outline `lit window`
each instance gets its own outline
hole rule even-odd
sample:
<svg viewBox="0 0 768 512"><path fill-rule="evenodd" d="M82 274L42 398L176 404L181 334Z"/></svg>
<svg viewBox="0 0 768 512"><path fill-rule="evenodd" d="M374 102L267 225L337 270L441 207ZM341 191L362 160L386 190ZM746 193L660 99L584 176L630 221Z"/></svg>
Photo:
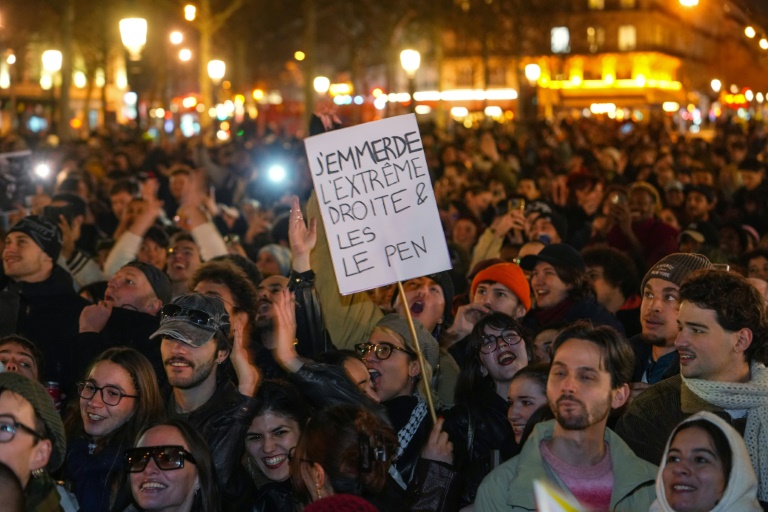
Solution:
<svg viewBox="0 0 768 512"><path fill-rule="evenodd" d="M589 0L589 9L594 10L603 10L605 7L605 0Z"/></svg>
<svg viewBox="0 0 768 512"><path fill-rule="evenodd" d="M595 53L604 45L605 37L605 33L604 28L600 27L589 27L587 30L587 40L589 48L590 53Z"/></svg>
<svg viewBox="0 0 768 512"><path fill-rule="evenodd" d="M623 25L619 27L618 34L618 46L619 50L625 51L634 50L636 47L636 29L634 25Z"/></svg>
<svg viewBox="0 0 768 512"><path fill-rule="evenodd" d="M636 0L621 0L620 5L622 9L634 9L636 6Z"/></svg>
<svg viewBox="0 0 768 512"><path fill-rule="evenodd" d="M570 38L569 29L566 27L554 27L551 31L551 51L554 53L566 53L570 52Z"/></svg>

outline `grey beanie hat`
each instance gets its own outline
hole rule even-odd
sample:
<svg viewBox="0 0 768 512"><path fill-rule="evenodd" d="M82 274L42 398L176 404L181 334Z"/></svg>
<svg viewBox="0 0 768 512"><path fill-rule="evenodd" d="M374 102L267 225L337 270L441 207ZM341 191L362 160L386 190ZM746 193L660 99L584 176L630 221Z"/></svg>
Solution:
<svg viewBox="0 0 768 512"><path fill-rule="evenodd" d="M655 264L646 274L641 284L640 291L642 293L648 280L652 278L659 278L673 283L680 287L684 279L691 273L697 270L713 268L712 264L707 257L700 254L690 253L674 253L665 257Z"/></svg>
<svg viewBox="0 0 768 512"><path fill-rule="evenodd" d="M420 321L414 319L414 324L420 347L426 361L432 368L433 372L437 368L439 360L439 344L431 334L426 329ZM395 313L391 313L383 317L375 326L388 328L402 337L406 348L416 352L407 320L405 317Z"/></svg>
<svg viewBox="0 0 768 512"><path fill-rule="evenodd" d="M62 465L65 459L67 442L63 423L59 414L55 408L53 400L44 386L38 382L13 372L2 372L0 376L0 392L8 390L21 396L31 404L37 416L44 425L45 432L40 433L42 437L51 441L53 446L48 463L46 467L50 472L54 471Z"/></svg>

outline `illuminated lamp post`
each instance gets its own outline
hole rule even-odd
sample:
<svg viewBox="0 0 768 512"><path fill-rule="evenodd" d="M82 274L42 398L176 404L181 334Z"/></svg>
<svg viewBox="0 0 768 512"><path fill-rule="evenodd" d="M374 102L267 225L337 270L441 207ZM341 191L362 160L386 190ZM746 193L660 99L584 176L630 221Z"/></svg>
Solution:
<svg viewBox="0 0 768 512"><path fill-rule="evenodd" d="M530 101L525 103L521 109L525 121L535 121L538 115L538 92L537 83L541 76L541 68L538 64L532 63L525 66L524 71L525 77L528 82L528 86L530 94L525 96L530 96Z"/></svg>
<svg viewBox="0 0 768 512"><path fill-rule="evenodd" d="M400 59L401 65L408 77L409 94L411 99L410 108L410 113L415 113L415 76L420 66L421 58L420 54L418 51L411 49L405 49L400 54Z"/></svg>
<svg viewBox="0 0 768 512"><path fill-rule="evenodd" d="M221 60L210 60L207 65L208 76L209 76L214 86L212 93L212 108L217 104L216 94L218 85L220 84L226 73L226 64Z"/></svg>
<svg viewBox="0 0 768 512"><path fill-rule="evenodd" d="M42 55L42 64L44 73L40 81L42 89L50 89L50 99L51 107L50 111L51 133L57 133L57 127L55 126L58 120L58 107L55 96L55 79L56 75L62 68L63 57L62 52L55 50L45 50Z"/></svg>
<svg viewBox="0 0 768 512"><path fill-rule="evenodd" d="M147 20L143 18L133 17L120 20L119 25L121 40L128 53L129 57L127 63L127 76L129 89L136 94L136 118L137 126L140 130L143 124L141 112L140 97L142 68L141 63L141 53L147 41Z"/></svg>

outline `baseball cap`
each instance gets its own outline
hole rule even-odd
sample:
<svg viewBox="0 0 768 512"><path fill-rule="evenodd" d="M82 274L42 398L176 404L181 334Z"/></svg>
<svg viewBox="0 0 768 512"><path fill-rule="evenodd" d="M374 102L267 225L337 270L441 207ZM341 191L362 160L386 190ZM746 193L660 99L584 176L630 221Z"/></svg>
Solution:
<svg viewBox="0 0 768 512"><path fill-rule="evenodd" d="M216 332L220 332L229 342L230 320L223 303L220 297L195 293L190 293L179 297L170 304L166 304L161 310L161 317L160 328L150 336L150 339L160 336L176 339L194 347L200 347L212 339Z"/></svg>

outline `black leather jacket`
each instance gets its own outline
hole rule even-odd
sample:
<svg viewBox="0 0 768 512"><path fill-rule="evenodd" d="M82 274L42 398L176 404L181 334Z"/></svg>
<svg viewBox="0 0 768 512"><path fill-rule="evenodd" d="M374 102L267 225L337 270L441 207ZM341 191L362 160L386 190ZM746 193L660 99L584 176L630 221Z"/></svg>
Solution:
<svg viewBox="0 0 768 512"><path fill-rule="evenodd" d="M212 456L224 504L240 503L243 498L241 488L237 485L233 476L234 470L240 471L240 461L244 448L245 436L252 419L256 403L254 398L242 395L230 380L217 383L216 391L203 406L189 413L183 414L176 412L176 404L172 394L167 402L166 411L169 417L184 420L201 433L208 443Z"/></svg>
<svg viewBox="0 0 768 512"><path fill-rule="evenodd" d="M517 453L518 448L514 440L514 433L507 417L507 403L489 386L482 388L476 393L472 404L464 404L455 406L446 414L443 429L448 435L454 447L454 464L461 477L461 507L473 503L481 480L494 468L493 452L498 450L498 458L500 462L508 459ZM472 431L472 442L468 439Z"/></svg>

